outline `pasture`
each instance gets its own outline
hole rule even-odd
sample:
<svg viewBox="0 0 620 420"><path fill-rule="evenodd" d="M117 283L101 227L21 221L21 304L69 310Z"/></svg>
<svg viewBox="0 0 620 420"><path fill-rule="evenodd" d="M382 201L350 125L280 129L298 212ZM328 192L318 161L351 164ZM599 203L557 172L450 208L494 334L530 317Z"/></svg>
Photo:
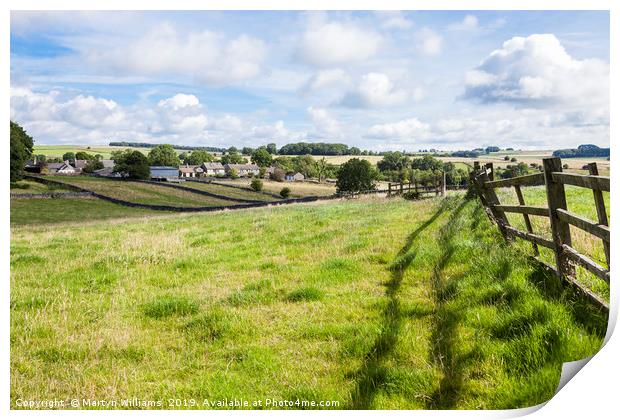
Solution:
<svg viewBox="0 0 620 420"><path fill-rule="evenodd" d="M226 212L92 222L77 226L31 224L11 227L11 399L73 398L112 399L131 397L163 401L163 408L204 408L203 402L227 398L337 401L335 408L482 409L518 408L542 403L552 396L558 383L562 362L592 356L601 346L607 322L597 311L562 287L527 256L527 243L505 244L476 200L466 201L458 192L447 197L414 202L397 199L367 198ZM168 398L194 399L198 406L170 407Z"/></svg>
<svg viewBox="0 0 620 420"><path fill-rule="evenodd" d="M291 197L320 196L329 196L336 193L336 189L335 184L321 183L321 184L309 182L280 182L269 180L263 180L263 190L273 194L279 194L284 187L288 187L291 191ZM250 179L244 179L240 178L235 180L219 180L218 183L227 184L249 188L251 181Z"/></svg>

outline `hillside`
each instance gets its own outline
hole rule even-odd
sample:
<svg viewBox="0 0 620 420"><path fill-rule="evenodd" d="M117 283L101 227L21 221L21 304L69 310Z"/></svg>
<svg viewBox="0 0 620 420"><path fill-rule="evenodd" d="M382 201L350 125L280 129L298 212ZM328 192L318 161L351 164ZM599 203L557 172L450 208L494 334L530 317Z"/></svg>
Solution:
<svg viewBox="0 0 620 420"><path fill-rule="evenodd" d="M229 398L337 401L335 408L513 408L539 404L552 396L559 379L561 362L591 356L601 347L607 322L593 309L563 289L537 265L526 258L526 244L505 245L476 201L466 201L459 194L443 199L416 201L369 199L131 220L91 222L81 226L45 225L13 226L11 246L11 398L42 399L51 394L59 398L121 399L131 395L168 402L167 398L193 399L202 408L204 401Z"/></svg>

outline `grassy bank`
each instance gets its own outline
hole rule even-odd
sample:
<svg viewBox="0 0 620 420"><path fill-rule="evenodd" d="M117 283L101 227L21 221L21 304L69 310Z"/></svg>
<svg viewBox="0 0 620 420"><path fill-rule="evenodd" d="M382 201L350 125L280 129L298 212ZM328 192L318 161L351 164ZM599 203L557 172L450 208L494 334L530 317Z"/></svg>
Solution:
<svg viewBox="0 0 620 420"><path fill-rule="evenodd" d="M476 202L465 202L458 196L415 203L398 200L369 199L122 222L85 224L76 239L75 227L54 226L13 228L11 248L11 399L83 398L110 399L132 397L151 399L184 398L203 399L243 398L250 400L270 398L339 401L339 408L512 408L537 404L551 397L557 385L562 362L593 355L602 343L606 323L595 310L563 290L526 256L525 244L505 245Z"/></svg>

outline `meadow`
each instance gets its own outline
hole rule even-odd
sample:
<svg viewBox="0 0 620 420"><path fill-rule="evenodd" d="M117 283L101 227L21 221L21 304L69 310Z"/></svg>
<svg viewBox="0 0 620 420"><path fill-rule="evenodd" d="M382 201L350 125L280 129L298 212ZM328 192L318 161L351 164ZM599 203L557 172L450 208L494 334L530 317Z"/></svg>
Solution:
<svg viewBox="0 0 620 420"><path fill-rule="evenodd" d="M548 400L557 388L562 362L591 356L600 348L606 329L606 317L573 294L526 256L531 249L522 241L507 245L477 202L457 193L441 198L413 202L400 199L367 198L226 212L131 219L92 221L81 226L29 224L11 227L11 400L22 399L75 398L106 399L134 397L163 401L163 408L204 408L203 401L229 398L334 401L333 408L495 409L531 406ZM196 401L187 407L169 406L170 397Z"/></svg>
<svg viewBox="0 0 620 420"><path fill-rule="evenodd" d="M153 184L131 181L123 181L112 179L84 176L64 176L47 176L46 179L57 181L87 189L113 198L124 200L135 203L163 205L186 207L199 207L222 206L241 203L233 200L221 199L202 195L188 191Z"/></svg>
<svg viewBox="0 0 620 420"><path fill-rule="evenodd" d="M263 180L263 191L278 195L282 189L286 187L291 190L291 197L320 196L329 196L336 193L336 189L335 184L306 182L280 182L269 180ZM225 179L216 181L221 184L226 184L248 188L250 187L251 179L241 179L231 180Z"/></svg>

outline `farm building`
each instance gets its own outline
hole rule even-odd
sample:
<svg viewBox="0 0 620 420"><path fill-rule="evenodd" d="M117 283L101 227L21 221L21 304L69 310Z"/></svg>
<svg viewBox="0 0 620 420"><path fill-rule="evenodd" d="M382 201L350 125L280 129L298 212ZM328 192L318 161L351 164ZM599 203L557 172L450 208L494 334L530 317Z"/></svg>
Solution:
<svg viewBox="0 0 620 420"><path fill-rule="evenodd" d="M76 172L80 173L85 168L89 161L88 160L84 160L72 159L74 160L70 160L71 165L76 169Z"/></svg>
<svg viewBox="0 0 620 420"><path fill-rule="evenodd" d="M179 176L183 178L191 178L198 177L202 175L204 171L201 166L197 165L184 165L180 167L179 168Z"/></svg>
<svg viewBox="0 0 620 420"><path fill-rule="evenodd" d="M296 172L288 172L287 174L286 172L285 179L287 181L303 181L305 178L305 176L299 172L295 173Z"/></svg>
<svg viewBox="0 0 620 420"><path fill-rule="evenodd" d="M205 162L200 166L203 170L205 175L210 176L221 176L225 175L226 171L224 167L221 163L217 162Z"/></svg>
<svg viewBox="0 0 620 420"><path fill-rule="evenodd" d="M102 159L101 161L103 165L104 168L113 168L115 163L114 160L110 159Z"/></svg>
<svg viewBox="0 0 620 420"><path fill-rule="evenodd" d="M260 170L259 166L254 164L226 164L224 166L227 174L234 169L239 176L247 176L258 175Z"/></svg>
<svg viewBox="0 0 620 420"><path fill-rule="evenodd" d="M67 162L67 161L60 163L47 163L45 166L46 171L48 174L71 175L76 174L76 169Z"/></svg>
<svg viewBox="0 0 620 420"><path fill-rule="evenodd" d="M167 166L150 166L150 178L156 180L165 180L163 181L178 180L179 178L179 168L175 167Z"/></svg>

